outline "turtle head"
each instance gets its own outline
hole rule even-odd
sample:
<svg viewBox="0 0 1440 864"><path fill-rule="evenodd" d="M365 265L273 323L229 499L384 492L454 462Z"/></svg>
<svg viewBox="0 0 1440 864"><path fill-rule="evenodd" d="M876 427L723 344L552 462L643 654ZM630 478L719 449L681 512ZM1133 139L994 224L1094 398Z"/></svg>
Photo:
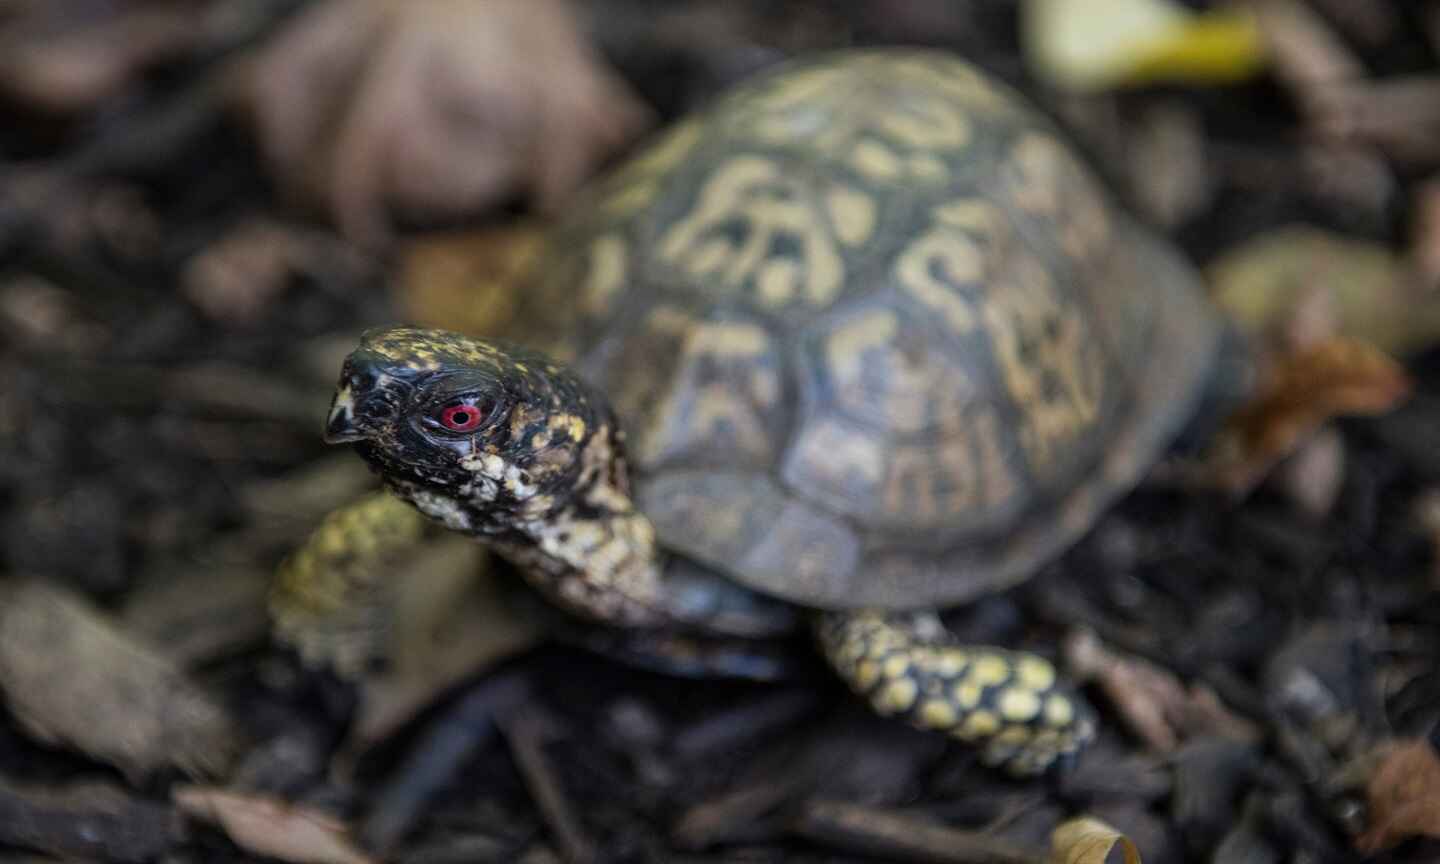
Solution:
<svg viewBox="0 0 1440 864"><path fill-rule="evenodd" d="M355 443L360 453L394 490L428 512L424 501L445 512L431 513L454 529L477 529L476 516L492 528L508 514L530 520L565 502L590 481L582 458L591 444L610 437L613 425L608 407L567 369L536 353L447 331L399 327L367 331L344 364L326 425L325 440L331 443Z"/></svg>

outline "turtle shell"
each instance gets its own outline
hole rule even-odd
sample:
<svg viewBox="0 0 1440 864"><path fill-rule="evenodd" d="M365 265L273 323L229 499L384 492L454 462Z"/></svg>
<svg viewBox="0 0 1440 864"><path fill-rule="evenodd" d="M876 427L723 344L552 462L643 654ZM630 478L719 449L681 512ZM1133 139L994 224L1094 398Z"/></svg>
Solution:
<svg viewBox="0 0 1440 864"><path fill-rule="evenodd" d="M1195 272L1173 249L1126 217L1051 125L1016 94L952 55L910 49L839 52L787 65L733 89L706 111L673 127L591 189L549 238L540 271L507 333L570 361L609 396L626 431L639 502L665 545L760 591L812 606L912 608L957 603L1022 580L1085 531L1107 503L1134 485L1182 426L1202 388L1218 343L1218 323Z"/></svg>

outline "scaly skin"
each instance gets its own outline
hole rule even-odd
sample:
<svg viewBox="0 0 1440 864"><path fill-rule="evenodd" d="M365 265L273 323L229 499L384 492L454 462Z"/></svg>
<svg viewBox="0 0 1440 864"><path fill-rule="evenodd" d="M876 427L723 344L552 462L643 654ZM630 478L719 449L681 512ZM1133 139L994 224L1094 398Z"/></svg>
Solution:
<svg viewBox="0 0 1440 864"><path fill-rule="evenodd" d="M738 593L742 589L689 572L674 576L676 563L657 545L651 524L632 502L621 434L603 398L566 369L538 355L444 331L398 328L367 333L360 348L346 361L326 434L329 441L353 442L396 494L445 527L471 535L510 560L542 591L576 614L621 627L707 626L712 620L693 611L696 590ZM977 745L986 761L1021 775L1037 773L1078 750L1094 731L1090 710L1062 685L1048 660L1025 653L958 644L931 613L821 612L814 622L824 654L840 675L878 711ZM319 531L281 575L281 635L304 642L322 618L325 632L345 631L332 623L357 618L345 600L371 597L368 581L322 573L325 561L346 562L344 555L321 552L355 539L393 508L374 502ZM462 432L446 429L439 418L456 404L474 406L484 421ZM762 597L747 594L718 605L762 618L769 612ZM376 549L400 544L417 533L404 526L389 541L367 541Z"/></svg>

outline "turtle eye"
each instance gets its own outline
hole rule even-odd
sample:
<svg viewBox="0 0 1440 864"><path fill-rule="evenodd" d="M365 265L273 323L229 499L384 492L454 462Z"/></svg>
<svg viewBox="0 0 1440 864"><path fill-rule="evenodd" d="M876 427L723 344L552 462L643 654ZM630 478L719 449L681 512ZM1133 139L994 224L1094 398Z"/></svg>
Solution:
<svg viewBox="0 0 1440 864"><path fill-rule="evenodd" d="M464 433L473 431L479 427L488 413L485 407L481 404L470 401L459 401L447 405L440 409L436 418L442 427L453 432Z"/></svg>

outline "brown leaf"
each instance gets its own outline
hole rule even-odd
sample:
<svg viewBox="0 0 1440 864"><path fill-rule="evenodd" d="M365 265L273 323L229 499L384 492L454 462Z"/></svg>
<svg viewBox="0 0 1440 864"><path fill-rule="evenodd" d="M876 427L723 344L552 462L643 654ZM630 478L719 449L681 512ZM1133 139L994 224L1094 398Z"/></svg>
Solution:
<svg viewBox="0 0 1440 864"><path fill-rule="evenodd" d="M214 773L226 767L236 747L236 730L222 708L155 651L98 614L79 598L53 586L27 581L0 592L0 688L9 709L29 733L43 740L65 745L115 765L136 779L169 765L191 773Z"/></svg>
<svg viewBox="0 0 1440 864"><path fill-rule="evenodd" d="M328 814L268 797L225 790L217 787L185 786L174 790L173 799L182 812L218 826L239 846L258 855L303 864L373 864L376 860L357 847L351 839L348 826Z"/></svg>
<svg viewBox="0 0 1440 864"><path fill-rule="evenodd" d="M1314 88L1305 101L1305 107L1312 124L1322 136L1342 144L1376 146L1398 161L1433 164L1440 159L1440 75L1399 78L1377 81L1352 81Z"/></svg>
<svg viewBox="0 0 1440 864"><path fill-rule="evenodd" d="M233 325L254 324L263 317L267 309L299 274L315 274L334 278L340 273L348 273L356 282L362 278L365 263L331 233L309 230L264 218L243 222L186 262L180 288L188 299L210 318Z"/></svg>
<svg viewBox="0 0 1440 864"><path fill-rule="evenodd" d="M145 68L181 54L195 42L203 6L192 2L95 3L84 0L17 3L0 38L0 96L41 111L64 113L83 111L128 86Z"/></svg>
<svg viewBox="0 0 1440 864"><path fill-rule="evenodd" d="M428 543L407 563L406 577L393 586L394 612L385 668L364 678L358 715L351 729L346 752L359 752L386 737L435 700L442 692L537 643L542 636L537 622L528 616L516 615L507 602L501 576L490 571L486 551L468 539L452 535Z"/></svg>
<svg viewBox="0 0 1440 864"><path fill-rule="evenodd" d="M1408 396L1413 384L1403 368L1383 352L1366 342L1339 337L1299 349L1279 359L1256 395L1227 419L1202 470L1201 481L1242 495L1250 490L1281 460L1290 455L1331 419L1343 416L1373 416L1392 410Z"/></svg>
<svg viewBox="0 0 1440 864"><path fill-rule="evenodd" d="M1107 824L1095 818L1081 817L1066 822L1056 827L1052 834L1050 864L1107 864L1111 859L1111 853L1118 847L1122 852L1124 864L1142 864L1139 851L1131 840Z"/></svg>
<svg viewBox="0 0 1440 864"><path fill-rule="evenodd" d="M1363 853L1372 854L1391 847L1414 835L1440 838L1440 760L1427 740L1399 740L1386 746L1366 786L1369 813L1367 830L1356 838L1355 847Z"/></svg>
<svg viewBox="0 0 1440 864"><path fill-rule="evenodd" d="M399 304L407 320L423 326L436 326L484 336L503 335L514 311L525 280L541 251L544 227L532 221L486 227L472 231L423 236L404 245L398 286Z"/></svg>
<svg viewBox="0 0 1440 864"><path fill-rule="evenodd" d="M472 214L519 196L543 211L554 211L596 167L650 123L649 111L587 43L563 0L331 0L309 10L258 53L240 87L241 100L253 116L264 151L284 186L298 198L323 205L352 239L376 243L387 238L394 215L429 220Z"/></svg>
<svg viewBox="0 0 1440 864"><path fill-rule="evenodd" d="M1230 711L1213 691L1201 684L1186 686L1172 673L1141 658L1112 650L1091 632L1081 630L1067 639L1064 648L1066 660L1078 678L1095 680L1132 732L1154 750L1164 753L1173 751L1182 740L1199 734L1216 734L1240 740L1255 740L1260 736L1254 725Z"/></svg>

